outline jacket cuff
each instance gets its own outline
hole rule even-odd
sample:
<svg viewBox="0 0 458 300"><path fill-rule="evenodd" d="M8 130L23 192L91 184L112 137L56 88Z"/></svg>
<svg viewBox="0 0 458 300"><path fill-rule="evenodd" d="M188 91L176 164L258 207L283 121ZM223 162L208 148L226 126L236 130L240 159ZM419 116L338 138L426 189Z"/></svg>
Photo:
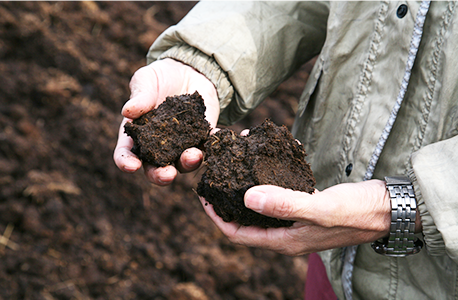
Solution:
<svg viewBox="0 0 458 300"><path fill-rule="evenodd" d="M440 232L438 231L433 219L428 210L425 204L415 173L411 170L408 174L414 187L415 194L417 202L417 207L420 214L423 235L425 243L425 247L429 255L434 256L441 256L446 255L445 247L445 243Z"/></svg>
<svg viewBox="0 0 458 300"><path fill-rule="evenodd" d="M172 47L161 54L157 59L171 58L181 62L192 67L205 76L212 82L217 90L221 111L228 106L234 96L234 89L229 80L227 75L216 62L213 58L205 54L198 49L185 44L180 44ZM147 59L147 64L152 63L155 59L148 54Z"/></svg>

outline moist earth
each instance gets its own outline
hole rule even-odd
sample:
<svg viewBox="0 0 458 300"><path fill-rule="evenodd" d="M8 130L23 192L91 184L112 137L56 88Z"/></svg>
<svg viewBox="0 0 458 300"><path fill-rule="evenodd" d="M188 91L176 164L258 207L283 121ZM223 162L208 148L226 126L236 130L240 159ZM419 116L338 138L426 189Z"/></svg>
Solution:
<svg viewBox="0 0 458 300"><path fill-rule="evenodd" d="M206 141L210 131L210 125L205 118L205 112L206 108L203 100L199 93L195 92L193 95L187 94L169 97L155 109L130 122L125 123L125 131L134 141L132 152L138 156L142 161L157 167L163 167L173 163L178 160L182 152L187 149L193 147L199 147L202 143Z"/></svg>
<svg viewBox="0 0 458 300"><path fill-rule="evenodd" d="M296 141L288 130L286 126L278 126L270 120L266 120L261 124L251 128L248 136L242 136L229 129L223 129L212 135L205 144L206 154L205 162L206 170L197 188L197 193L211 203L216 213L226 222L234 221L245 226L255 225L261 227L285 227L293 225L293 221L276 219L259 214L245 207L243 198L246 191L256 185L274 185L294 190L313 193L315 182L311 168L305 159L306 154L303 146Z"/></svg>
<svg viewBox="0 0 458 300"><path fill-rule="evenodd" d="M294 190L310 193L314 191L315 180L311 169L305 158L306 154L303 146L296 141L286 126L278 126L270 120L265 120L262 124L252 127L247 136L238 135L232 130L226 128L209 137L210 125L205 119L205 104L200 94L196 91L193 95L187 94L169 97L155 109L130 122L125 123L125 132L135 141L132 150L142 161L157 167L163 167L177 161L184 150L191 147L198 147L204 143L206 170L197 187L197 193L213 205L215 212L227 222L234 221L245 226L275 227L290 226L295 222L264 216L245 207L243 199L245 192L251 187L257 185L275 185Z"/></svg>

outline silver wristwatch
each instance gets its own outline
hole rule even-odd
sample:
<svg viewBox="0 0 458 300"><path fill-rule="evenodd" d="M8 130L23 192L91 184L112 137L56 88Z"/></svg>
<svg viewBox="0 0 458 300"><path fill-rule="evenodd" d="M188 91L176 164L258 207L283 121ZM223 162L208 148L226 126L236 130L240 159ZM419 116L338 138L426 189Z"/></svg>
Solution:
<svg viewBox="0 0 458 300"><path fill-rule="evenodd" d="M416 209L417 205L415 195L411 181L406 177L395 176L391 177L385 177L386 187L388 191L391 202L391 224L389 236L378 240L372 243L372 247L377 253L388 256L402 257L420 252L423 242L415 236L415 231Z"/></svg>

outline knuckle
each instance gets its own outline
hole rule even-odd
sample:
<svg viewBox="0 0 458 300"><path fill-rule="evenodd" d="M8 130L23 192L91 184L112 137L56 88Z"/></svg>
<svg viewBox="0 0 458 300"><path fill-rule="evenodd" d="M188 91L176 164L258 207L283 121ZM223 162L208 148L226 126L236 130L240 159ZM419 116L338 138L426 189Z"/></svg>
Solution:
<svg viewBox="0 0 458 300"><path fill-rule="evenodd" d="M274 205L273 210L274 215L279 217L283 217L287 218L293 216L295 209L294 210L294 206L291 201L285 200L283 200L278 203Z"/></svg>
<svg viewBox="0 0 458 300"><path fill-rule="evenodd" d="M226 234L227 239L232 243L237 244L239 244L239 242L237 238L231 234Z"/></svg>
<svg viewBox="0 0 458 300"><path fill-rule="evenodd" d="M224 233L229 241L234 244L239 244L237 245L243 244L243 243L237 235L236 232L224 232Z"/></svg>

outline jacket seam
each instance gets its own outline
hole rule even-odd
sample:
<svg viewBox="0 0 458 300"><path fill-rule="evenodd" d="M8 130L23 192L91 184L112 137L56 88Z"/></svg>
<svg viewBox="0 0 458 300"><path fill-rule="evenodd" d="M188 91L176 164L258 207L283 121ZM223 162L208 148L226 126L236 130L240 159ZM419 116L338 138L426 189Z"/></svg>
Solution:
<svg viewBox="0 0 458 300"><path fill-rule="evenodd" d="M397 117L397 115L405 98L410 80L411 75L423 34L423 29L424 25L431 1L422 1L416 17L414 28L408 55L405 72L402 81L400 90L385 127L379 139L372 155L369 161L364 180L368 180L372 178L376 166Z"/></svg>
<svg viewBox="0 0 458 300"><path fill-rule="evenodd" d="M391 300L395 300L397 296L398 282L399 281L398 274L398 260L397 258L394 258L390 259L390 274L389 291L389 295L388 299Z"/></svg>
<svg viewBox="0 0 458 300"><path fill-rule="evenodd" d="M458 300L458 287L457 289L458 285L458 276L456 277L455 286L455 294L454 299L457 300Z"/></svg>
<svg viewBox="0 0 458 300"><path fill-rule="evenodd" d="M377 61L379 45L382 39L384 28L388 12L389 3L385 1L381 3L369 48L369 53L363 67L360 78L358 88L358 92L354 100L349 117L343 139L342 144L341 158L338 165L338 172L337 176L338 182L342 182L342 177L344 172L344 168L347 163L348 158L355 127L359 122L361 111L365 101L369 87L372 81L372 75L376 61ZM346 300L351 300L353 291L352 284L353 265L356 253L357 246L344 247L344 263L341 276L342 280L342 286Z"/></svg>
<svg viewBox="0 0 458 300"><path fill-rule="evenodd" d="M452 20L455 9L455 4L452 0L448 6L442 17L442 20L439 37L435 41L435 48L432 54L432 63L429 69L430 73L427 84L428 88L423 98L424 104L422 108L422 115L419 121L419 132L415 140L414 145L405 165L407 170L411 169L411 157L414 152L419 150L422 147L427 126L429 123L429 118L431 111L431 107L435 91L438 70L440 66L442 47L444 43L444 37Z"/></svg>
<svg viewBox="0 0 458 300"><path fill-rule="evenodd" d="M350 146L356 124L359 123L360 115L368 90L372 80L372 74L378 55L378 49L382 38L383 30L387 16L389 3L385 1L382 3L378 13L377 21L375 25L374 31L369 48L369 53L361 73L358 89L358 93L354 99L354 101L347 125L342 144L341 160L340 160L338 168L338 181L341 182L347 160L351 146Z"/></svg>

